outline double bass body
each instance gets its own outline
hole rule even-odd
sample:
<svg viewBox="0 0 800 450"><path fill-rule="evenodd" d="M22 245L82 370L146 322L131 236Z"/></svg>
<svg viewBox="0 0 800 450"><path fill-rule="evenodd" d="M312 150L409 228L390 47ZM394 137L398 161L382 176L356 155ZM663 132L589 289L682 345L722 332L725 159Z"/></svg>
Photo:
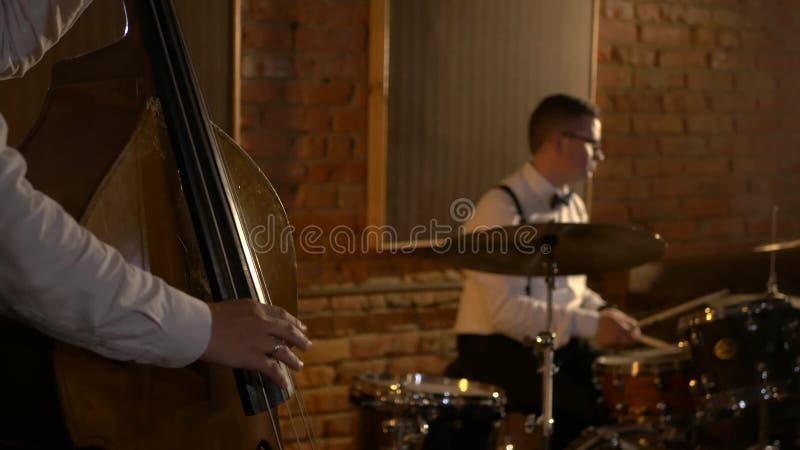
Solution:
<svg viewBox="0 0 800 450"><path fill-rule="evenodd" d="M160 54L152 48L160 43L180 45L180 30L170 28L170 2L158 0L126 0L129 33L119 42L82 57L57 64L45 108L34 129L20 147L29 164L28 180L38 189L52 197L93 233L119 250L127 260L164 279L173 286L207 300L262 296L294 313L296 308L295 260L291 242L256 249L249 231L257 227L283 237L289 225L282 205L263 173L230 138L209 123L199 93L181 80L192 77L191 66L182 64L174 54ZM113 361L66 344L56 343L52 352L53 372L61 413L71 446L116 449L170 449L174 448L225 449L279 448L276 403L282 401L281 392L255 374L199 363L180 370ZM39 436L30 436L29 445L53 445ZM189 72L174 76L172 83L163 81L165 68L172 72ZM218 164L209 169L209 160Z"/></svg>

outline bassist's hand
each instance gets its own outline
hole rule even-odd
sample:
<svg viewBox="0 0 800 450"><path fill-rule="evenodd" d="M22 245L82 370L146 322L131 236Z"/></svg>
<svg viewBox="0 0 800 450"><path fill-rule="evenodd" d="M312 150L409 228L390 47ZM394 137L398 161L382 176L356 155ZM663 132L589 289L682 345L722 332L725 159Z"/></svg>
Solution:
<svg viewBox="0 0 800 450"><path fill-rule="evenodd" d="M211 311L212 325L210 341L201 359L235 368L260 371L281 387L287 387L289 383L287 375L278 362L283 362L289 368L300 371L304 364L289 348L296 347L304 351L312 344L305 334L306 327L297 319L280 307L261 304L251 299L212 303L208 305Z"/></svg>

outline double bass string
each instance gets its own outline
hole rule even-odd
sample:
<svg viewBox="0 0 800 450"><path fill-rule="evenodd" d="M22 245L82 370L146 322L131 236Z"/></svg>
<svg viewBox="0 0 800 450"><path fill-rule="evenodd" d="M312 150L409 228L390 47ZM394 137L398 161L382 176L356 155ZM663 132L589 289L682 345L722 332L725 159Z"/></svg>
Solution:
<svg viewBox="0 0 800 450"><path fill-rule="evenodd" d="M304 429L312 450L317 449L315 436L309 420L302 396L301 391L296 387L296 383L293 376L289 371L284 369L284 371L289 377L289 388L295 395L298 405L299 415L302 420ZM295 422L290 399L288 393L284 390L286 400L285 404L289 418L289 422L293 431L295 441L299 449L302 448L301 443ZM277 431L276 421L273 416L270 403L264 387L263 377L259 371L258 378L262 387L261 392L268 407L269 419L276 436L280 436ZM261 270L260 263L257 258L253 258L254 263L258 266L257 273L258 283L262 284L262 291L266 298L259 300L265 303L272 305L268 289L263 285L264 279L261 275ZM283 449L281 439L278 439L279 447ZM282 363L278 363L282 368ZM288 348L287 351L292 351Z"/></svg>
<svg viewBox="0 0 800 450"><path fill-rule="evenodd" d="M290 380L290 384L293 388L296 396L298 407L308 438L312 450L316 450L318 449L315 435L307 411L301 391L296 388L296 383L293 375L289 372Z"/></svg>
<svg viewBox="0 0 800 450"><path fill-rule="evenodd" d="M290 401L287 401L286 404L287 412L289 416L289 422L291 425L295 438L296 443L298 448L303 448L295 425L292 411L292 407L290 405ZM300 408L301 411L300 416L303 418L303 422L305 427L306 435L313 450L315 446L312 434L311 436L312 431L309 426L307 419L302 413L302 408Z"/></svg>
<svg viewBox="0 0 800 450"><path fill-rule="evenodd" d="M273 305L263 272L260 260L253 255L249 234L243 232L246 226L244 217L241 213L239 203L229 194L229 204L232 210L235 225L240 237L239 241L247 262L246 266L250 272L254 293L260 303L269 305ZM277 422L272 412L272 408L265 387L265 383L262 374L258 371L258 379L261 386L261 391L268 410L268 417L280 448L283 450L283 444L280 438ZM287 390L282 390L286 399L285 405L289 416L289 422L293 431L295 441L300 449L300 438L295 425L289 396ZM226 165L221 163L218 155L217 164L226 191L230 192L230 179ZM276 361L279 366L289 377L291 391L299 395L299 391L294 385L293 379L282 363ZM313 434L303 413L301 408L301 416L306 427L306 432L309 439L313 439Z"/></svg>
<svg viewBox="0 0 800 450"><path fill-rule="evenodd" d="M254 293L260 303L269 305L273 305L262 267L261 262L252 252L253 247L250 241L250 233L244 233L245 227L249 227L245 218L241 213L239 203L229 194L231 190L230 177L226 165L222 163L219 151L215 155L220 177L228 194L228 201L239 237L239 241L246 261L246 266L250 272ZM298 402L306 433L310 441L314 442L313 432L305 415L299 390L294 385L294 381L289 372L283 368L282 363L278 363L289 376L289 387L298 397ZM268 408L271 425L277 436L278 427L272 413L269 399L264 388L265 384L261 373L258 373L258 377L265 402ZM284 392L287 400L285 403L296 443L300 446L300 439L294 421L288 393ZM278 440L282 450L282 443ZM212 145L216 144L212 140Z"/></svg>
<svg viewBox="0 0 800 450"><path fill-rule="evenodd" d="M267 406L267 416L277 442L279 447L279 450L283 450L283 445L280 436L277 424L278 423L273 414L269 399L264 388L263 389L264 383L263 378L261 373L257 371L258 380L262 387L261 392L264 398L264 400Z"/></svg>

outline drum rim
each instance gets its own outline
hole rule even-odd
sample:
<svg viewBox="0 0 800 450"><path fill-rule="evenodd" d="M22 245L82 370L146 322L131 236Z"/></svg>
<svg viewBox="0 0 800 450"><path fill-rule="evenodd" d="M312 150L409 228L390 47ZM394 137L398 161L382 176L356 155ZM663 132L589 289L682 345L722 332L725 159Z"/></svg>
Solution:
<svg viewBox="0 0 800 450"><path fill-rule="evenodd" d="M595 359L593 367L596 372L603 374L626 375L624 376L648 375L657 374L666 369L685 369L691 366L691 352L687 348L677 346L673 349L651 349L631 351L610 355L602 355ZM636 354L656 353L661 350L664 353L648 360L643 358L638 358L630 357L627 361L621 359ZM621 358L618 362L610 361L614 358ZM638 363L635 372L633 368L635 363Z"/></svg>
<svg viewBox="0 0 800 450"><path fill-rule="evenodd" d="M699 418L715 419L721 414L731 413L748 408L756 407L760 401L775 402L788 398L793 394L790 381L782 380L777 380L761 385L750 385L704 394L700 392L700 387L693 392L695 407Z"/></svg>
<svg viewBox="0 0 800 450"><path fill-rule="evenodd" d="M679 318L678 323L678 328L679 334L690 328L713 322L730 318L743 316L749 314L753 314L757 315L767 311L773 311L787 309L792 307L788 299L763 297L756 299L718 306L707 306L702 311L684 315Z"/></svg>
<svg viewBox="0 0 800 450"><path fill-rule="evenodd" d="M417 373L409 373L402 375L366 373L354 377L351 387L351 400L357 400L376 401L384 404L424 406L439 406L443 407L454 406L486 406L499 409L504 407L507 401L506 396L503 390L491 384L460 378L451 378L442 376ZM445 386L457 386L461 380L467 380L469 384L469 389L478 388L480 392L467 392L453 394L449 392L432 392L413 389L413 386L425 383L433 383Z"/></svg>

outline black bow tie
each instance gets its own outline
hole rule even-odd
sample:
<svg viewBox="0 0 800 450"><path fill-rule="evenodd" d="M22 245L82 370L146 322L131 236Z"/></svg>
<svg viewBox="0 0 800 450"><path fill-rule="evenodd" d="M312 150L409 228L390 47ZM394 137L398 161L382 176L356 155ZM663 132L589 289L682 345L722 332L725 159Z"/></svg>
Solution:
<svg viewBox="0 0 800 450"><path fill-rule="evenodd" d="M556 209L560 205L567 206L569 205L570 199L573 193L570 191L563 195L559 195L558 193L554 193L550 201L550 209Z"/></svg>

